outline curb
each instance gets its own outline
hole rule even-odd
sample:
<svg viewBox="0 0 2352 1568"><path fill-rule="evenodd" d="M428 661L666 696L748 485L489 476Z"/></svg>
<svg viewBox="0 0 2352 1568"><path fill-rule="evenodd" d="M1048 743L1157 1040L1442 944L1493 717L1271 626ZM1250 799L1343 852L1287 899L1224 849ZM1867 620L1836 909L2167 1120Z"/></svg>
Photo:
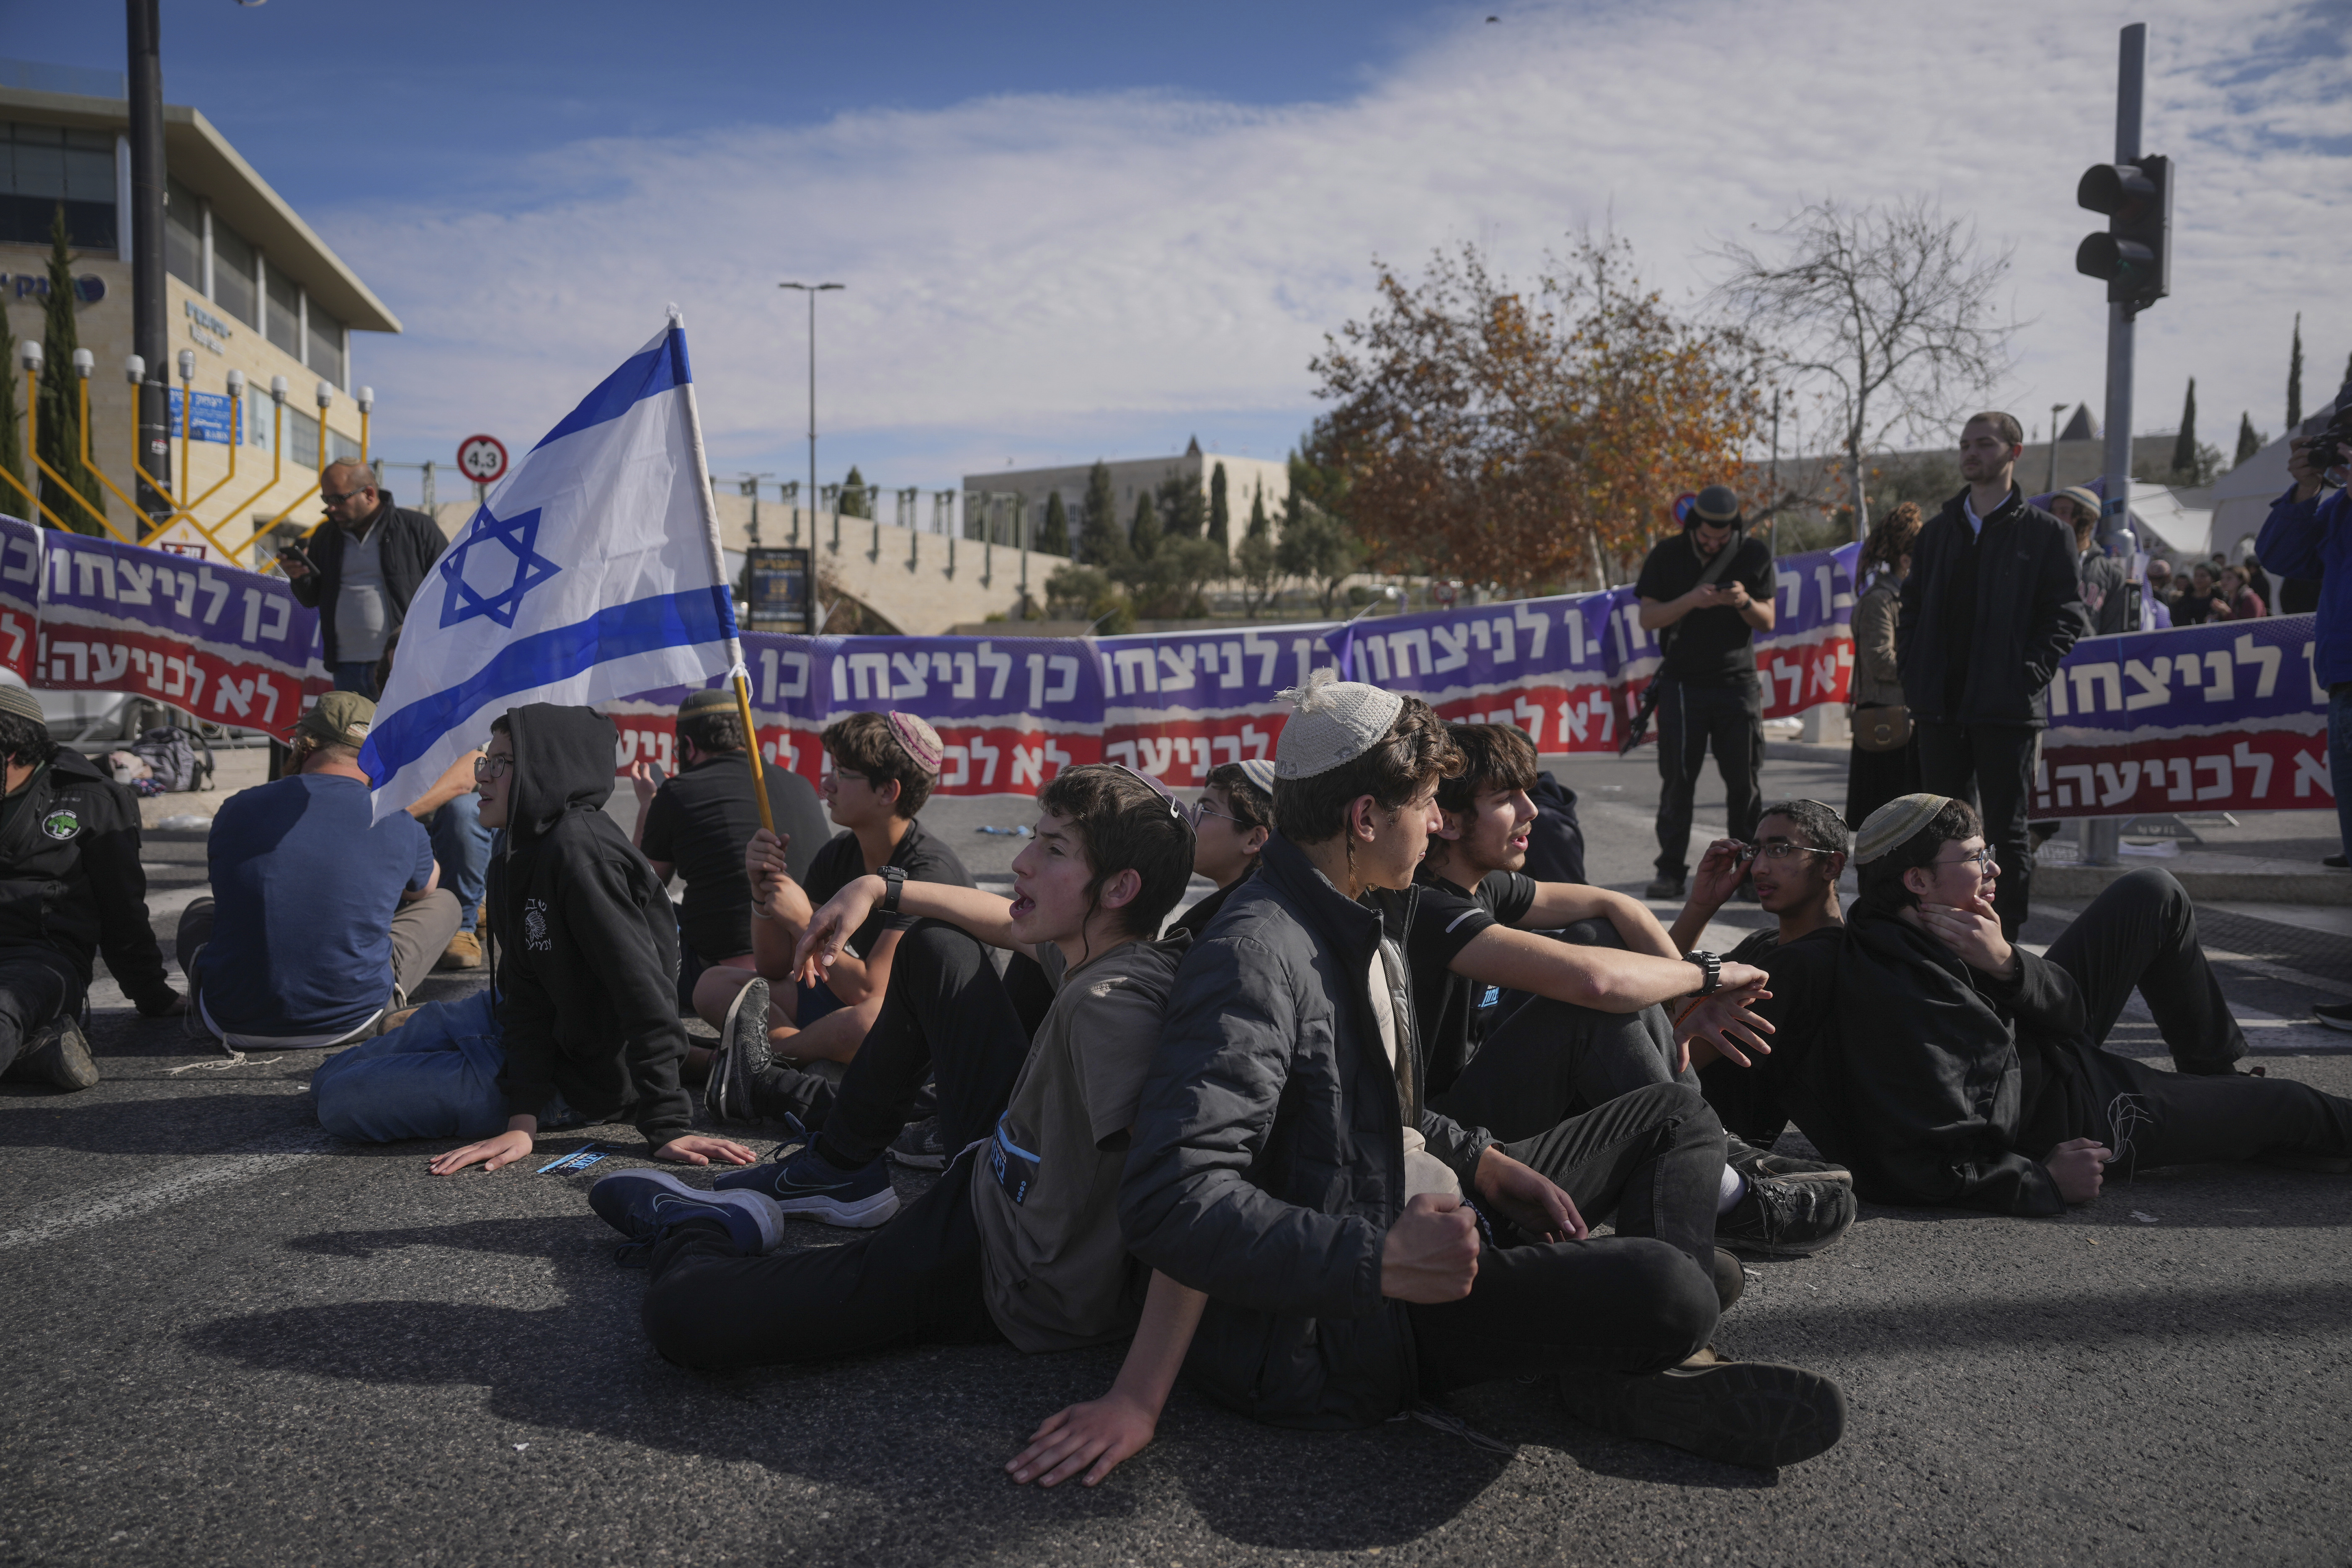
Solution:
<svg viewBox="0 0 2352 1568"><path fill-rule="evenodd" d="M2352 905L2352 873L2321 871L2284 874L2250 871L2180 869L2154 858L2138 864L2099 867L2076 865L2036 866L2031 881L2033 897L2069 900L2092 898L2117 879L2147 865L2169 870L2194 899L2225 901L2294 905Z"/></svg>

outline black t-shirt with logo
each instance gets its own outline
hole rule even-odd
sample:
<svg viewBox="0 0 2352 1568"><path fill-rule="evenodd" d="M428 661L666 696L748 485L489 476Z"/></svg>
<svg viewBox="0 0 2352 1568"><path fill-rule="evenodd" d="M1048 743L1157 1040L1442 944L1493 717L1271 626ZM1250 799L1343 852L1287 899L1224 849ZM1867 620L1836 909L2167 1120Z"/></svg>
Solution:
<svg viewBox="0 0 2352 1568"><path fill-rule="evenodd" d="M1417 877L1418 895L1412 924L1406 935L1405 953L1411 973L1418 1031L1424 1053L1424 1096L1440 1095L1451 1087L1478 1048L1478 1019L1492 986L1454 973L1449 963L1476 935L1495 925L1515 926L1533 909L1538 885L1534 879L1517 872L1499 870L1487 875L1472 892L1427 872Z"/></svg>
<svg viewBox="0 0 2352 1568"><path fill-rule="evenodd" d="M904 868L908 881L925 881L969 888L976 886L966 868L945 843L928 834L919 822L912 822L887 863ZM821 906L866 870L855 832L844 830L820 848L802 884L813 906ZM909 915L887 916L877 909L851 936L848 948L861 959L870 957L873 944L885 931L910 928L917 917Z"/></svg>
<svg viewBox="0 0 2352 1568"><path fill-rule="evenodd" d="M1689 686L1721 687L1753 683L1757 679L1753 649L1755 631L1737 609L1727 605L1693 610L1675 624L1662 671ZM1690 533L1686 532L1654 546L1645 560L1635 588L1637 596L1664 603L1676 599L1696 587L1711 561L1701 557ZM1771 604L1777 590L1776 566L1769 546L1762 541L1741 534L1724 546L1738 552L1715 581L1718 586L1738 581L1755 602Z"/></svg>
<svg viewBox="0 0 2352 1568"><path fill-rule="evenodd" d="M705 962L721 961L750 952L751 887L744 869L744 849L761 824L745 753L735 752L707 757L666 781L648 804L641 849L649 860L671 864L686 882L678 922L687 942ZM787 837L786 859L796 875L803 874L827 838L827 822L813 786L800 774L772 766L762 769L777 831Z"/></svg>

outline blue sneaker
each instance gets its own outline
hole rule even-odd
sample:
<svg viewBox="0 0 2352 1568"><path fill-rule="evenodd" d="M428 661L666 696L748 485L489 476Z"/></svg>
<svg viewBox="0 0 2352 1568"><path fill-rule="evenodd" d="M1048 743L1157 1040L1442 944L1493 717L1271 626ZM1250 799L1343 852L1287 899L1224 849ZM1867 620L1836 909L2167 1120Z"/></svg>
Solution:
<svg viewBox="0 0 2352 1568"><path fill-rule="evenodd" d="M688 1219L715 1219L724 1226L741 1255L759 1256L772 1251L782 1239L782 1216L773 1202L759 1192L705 1192L667 1173L635 1170L611 1174L593 1184L588 1198L594 1212L635 1245L631 1251L649 1245L671 1226Z"/></svg>
<svg viewBox="0 0 2352 1568"><path fill-rule="evenodd" d="M715 1186L725 1191L751 1191L770 1196L782 1213L843 1227L869 1228L881 1226L897 1213L900 1202L889 1180L886 1161L878 1157L861 1169L846 1173L831 1164L810 1142L766 1164L730 1171L718 1177Z"/></svg>

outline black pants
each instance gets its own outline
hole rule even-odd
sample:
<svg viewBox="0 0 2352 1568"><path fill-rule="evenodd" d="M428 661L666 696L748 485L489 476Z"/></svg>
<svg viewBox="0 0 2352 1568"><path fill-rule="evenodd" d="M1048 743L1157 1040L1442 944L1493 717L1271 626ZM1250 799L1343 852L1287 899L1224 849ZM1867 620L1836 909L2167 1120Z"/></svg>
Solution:
<svg viewBox="0 0 2352 1568"><path fill-rule="evenodd" d="M1967 801L1979 810L1988 844L1993 848L2000 868L1993 901L2006 937L2014 942L2028 913L2032 863L2029 844L2028 816L2040 731L2027 725L1925 723L1916 725L1920 790Z"/></svg>
<svg viewBox="0 0 2352 1568"><path fill-rule="evenodd" d="M1858 830L1863 821L1881 805L1902 795L1920 792L1921 786L1916 739L1895 750L1873 752L1855 747L1851 751L1844 816L1848 828Z"/></svg>
<svg viewBox="0 0 2352 1568"><path fill-rule="evenodd" d="M983 1343L1002 1338L984 1303L981 1240L970 1199L976 1153L956 1158L934 1187L878 1229L859 1233L845 1243L758 1257L742 1257L717 1221L692 1221L671 1227L656 1247L643 1312L644 1326L657 1352L677 1364L712 1370L797 1363L919 1343Z"/></svg>
<svg viewBox="0 0 2352 1568"><path fill-rule="evenodd" d="M1707 1342L1719 1310L1713 1278L1715 1207L1725 1151L1721 1125L1694 1087L1663 1082L1637 1089L1538 1135L1505 1145L1507 1152L1540 1172L1566 1190L1588 1222L1614 1213L1616 1236L1584 1241L1485 1247L1471 1293L1460 1301L1410 1308L1425 1395L1501 1378L1568 1369L1647 1373L1670 1367Z"/></svg>
<svg viewBox="0 0 2352 1568"><path fill-rule="evenodd" d="M62 1016L80 1012L84 988L70 976L64 958L49 961L28 957L0 958L0 1072L12 1068L24 1048L44 1026Z"/></svg>
<svg viewBox="0 0 2352 1568"><path fill-rule="evenodd" d="M1652 1006L1632 1015L1605 1013L1541 996L1530 996L1492 1026L1458 1078L1444 1092L1431 1096L1431 1106L1465 1126L1483 1127L1505 1142L1536 1136L1565 1121L1639 1089L1676 1082L1676 1057L1670 1022L1661 1007ZM1696 1089L1698 1079L1686 1071L1680 1081Z"/></svg>
<svg viewBox="0 0 2352 1568"><path fill-rule="evenodd" d="M1753 677L1746 681L1725 687L1691 687L1677 679L1667 680L1656 711L1661 795L1656 822L1659 852L1655 864L1662 878L1685 876L1696 781L1710 746L1726 789L1729 835L1751 842L1760 814L1760 772L1763 757L1760 688Z"/></svg>
<svg viewBox="0 0 2352 1568"><path fill-rule="evenodd" d="M2273 1153L2352 1157L2352 1101L2291 1080L2235 1075L2230 1066L2246 1053L2246 1044L2198 942L2192 899L2168 871L2146 868L2112 882L2052 946L2048 957L2074 978L2084 1000L2092 1039L2103 1044L2133 989L2140 991L2179 1070L2169 1073L2104 1049L2085 1050L2095 1099L2094 1125L2077 1131L2109 1144L2122 1171L2184 1163L2243 1161Z"/></svg>

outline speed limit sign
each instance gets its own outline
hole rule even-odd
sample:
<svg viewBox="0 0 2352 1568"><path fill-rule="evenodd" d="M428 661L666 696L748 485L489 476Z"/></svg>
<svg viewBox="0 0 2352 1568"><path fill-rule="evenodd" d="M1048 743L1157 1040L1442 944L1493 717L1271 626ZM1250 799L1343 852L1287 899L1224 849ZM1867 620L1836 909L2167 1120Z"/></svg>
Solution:
<svg viewBox="0 0 2352 1568"><path fill-rule="evenodd" d="M508 465L508 453L502 443L489 435L476 435L464 439L457 450L457 466L471 480L485 484L496 482L504 475Z"/></svg>

